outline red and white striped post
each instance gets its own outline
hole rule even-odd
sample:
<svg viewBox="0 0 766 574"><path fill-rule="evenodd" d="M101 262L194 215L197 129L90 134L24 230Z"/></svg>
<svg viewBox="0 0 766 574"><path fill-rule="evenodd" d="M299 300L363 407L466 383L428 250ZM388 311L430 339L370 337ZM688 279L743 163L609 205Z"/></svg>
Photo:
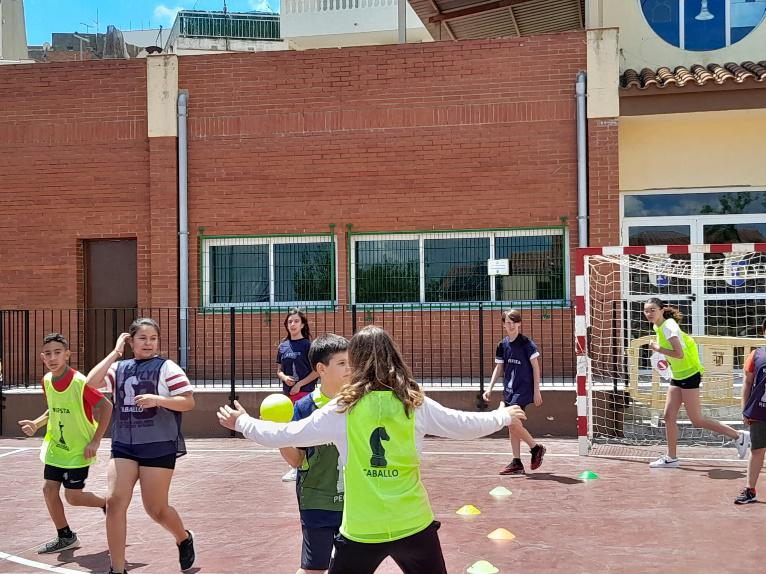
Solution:
<svg viewBox="0 0 766 574"><path fill-rule="evenodd" d="M577 388L578 446L579 455L587 455L589 451L589 411L587 402L588 364L587 331L588 327L587 310L587 266L589 257L600 255L669 255L703 253L718 253L725 254L755 252L766 252L766 243L739 243L735 244L670 245L589 247L576 249L575 276L575 347L577 358L576 384Z"/></svg>

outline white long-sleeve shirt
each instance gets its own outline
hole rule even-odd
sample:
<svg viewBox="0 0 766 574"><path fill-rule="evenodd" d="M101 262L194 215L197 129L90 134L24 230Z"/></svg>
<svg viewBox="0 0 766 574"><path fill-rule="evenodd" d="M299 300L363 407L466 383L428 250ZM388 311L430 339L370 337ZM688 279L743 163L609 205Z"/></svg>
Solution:
<svg viewBox="0 0 766 574"><path fill-rule="evenodd" d="M332 443L338 448L340 464L346 465L348 451L346 427L346 412L341 413L336 410L337 400L334 399L322 408L315 411L310 417L292 423L275 423L254 418L248 415L239 416L234 429L240 432L247 438L271 448L297 447L307 447ZM414 410L416 446L418 454L422 453L423 438L426 434L448 438L467 440L481 437L492 433L510 424L512 417L504 408L490 412L468 412L446 408L430 398L426 397L422 405Z"/></svg>

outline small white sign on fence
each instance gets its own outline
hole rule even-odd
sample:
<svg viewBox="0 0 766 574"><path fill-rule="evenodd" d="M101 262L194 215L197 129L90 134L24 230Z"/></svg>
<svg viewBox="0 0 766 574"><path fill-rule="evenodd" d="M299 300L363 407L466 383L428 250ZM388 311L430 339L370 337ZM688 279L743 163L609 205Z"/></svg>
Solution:
<svg viewBox="0 0 766 574"><path fill-rule="evenodd" d="M509 275L509 259L488 259L487 263L488 271L488 275L490 276Z"/></svg>

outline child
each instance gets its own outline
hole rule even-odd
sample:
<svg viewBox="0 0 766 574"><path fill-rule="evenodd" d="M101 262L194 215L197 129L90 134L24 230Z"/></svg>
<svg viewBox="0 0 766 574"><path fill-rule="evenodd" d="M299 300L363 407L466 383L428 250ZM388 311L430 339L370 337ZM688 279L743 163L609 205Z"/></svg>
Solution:
<svg viewBox="0 0 766 574"><path fill-rule="evenodd" d="M276 362L279 366L277 370L277 377L282 383L284 393L295 403L315 390L318 374L313 370L308 357L311 342L310 328L305 314L299 308L291 308L285 318L284 325L287 334L285 338L278 346ZM292 466L281 479L286 482L296 480L297 470Z"/></svg>
<svg viewBox="0 0 766 574"><path fill-rule="evenodd" d="M195 404L190 383L182 369L172 361L159 356L159 327L153 319L141 318L131 323L128 333L120 334L113 351L88 373L88 385L99 387L107 386L113 393L115 414L112 420L112 457L108 464L107 539L111 561L110 574L125 573L126 516L136 482L140 482L143 505L148 515L172 534L177 544L181 571L192 567L195 557L193 533L185 529L182 520L174 508L168 504L168 494L177 458L184 455L186 451L181 429L181 412L191 410ZM126 341L131 345L134 359L115 362L121 359Z"/></svg>
<svg viewBox="0 0 766 574"><path fill-rule="evenodd" d="M496 380L503 376L503 401L506 406L519 405L523 411L530 402L539 407L543 403L540 388L540 368L538 359L540 355L534 342L520 333L522 317L519 311L513 309L502 312L501 319L507 335L497 346L495 360L496 366L493 372L488 390L482 396L488 403ZM520 444L522 439L530 448L531 460L530 466L533 471L541 466L546 448L535 441L529 432L521 424L516 427L509 427L509 432L513 456L512 462L499 472L500 475L522 475L526 473L520 457Z"/></svg>
<svg viewBox="0 0 766 574"><path fill-rule="evenodd" d="M329 566L334 540L341 524L343 504L343 483L339 465L337 448L332 443L303 449L289 448L279 449L287 462L299 470L296 488L298 498L303 538L300 568L296 574L319 574L325 572ZM302 420L329 402L349 380L350 372L348 353L348 341L343 337L333 334L326 334L313 341L309 353L310 366L319 374L321 384L313 392L296 403L294 421Z"/></svg>
<svg viewBox="0 0 766 574"><path fill-rule="evenodd" d="M742 394L743 420L750 428L750 453L747 476L747 486L735 500L735 504L746 504L756 502L756 484L763 464L766 451L766 347L762 347L750 353L744 365L745 376ZM766 319L761 326L764 337L766 337Z"/></svg>
<svg viewBox="0 0 766 574"><path fill-rule="evenodd" d="M518 406L503 408L491 413L470 413L448 409L427 398L414 379L397 346L384 330L376 326L367 326L354 335L348 348L352 371L351 380L329 404L302 421L280 424L254 419L235 401L236 410L226 406L219 408L218 419L223 426L240 431L248 438L270 447L301 446L331 442L337 446L340 460L344 467L344 505L342 522L329 569L329 574L365 574L373 572L389 554L405 574L444 574L446 569L437 531L441 525L434 518L426 491L420 477L420 454L425 434L454 438L469 439L489 434L507 425L518 425L526 416Z"/></svg>
<svg viewBox="0 0 766 574"><path fill-rule="evenodd" d="M676 421L682 403L692 424L727 436L733 440L741 459L746 455L749 438L749 433L743 431L739 432L729 426L702 415L699 392L701 377L704 369L700 361L696 344L692 338L681 330L678 323L682 317L678 309L668 306L659 298L653 297L644 302L644 315L652 324L658 340L649 344L652 351L663 354L667 359L673 374L667 393L664 416L668 447L667 454L649 464L650 468L677 468L679 463L677 457L677 442L678 430Z"/></svg>
<svg viewBox="0 0 766 574"><path fill-rule="evenodd" d="M39 548L38 554L58 552L79 546L77 535L69 527L60 496L60 488L63 483L65 498L70 505L105 509L105 498L84 490L90 464L94 464L97 451L110 421L112 404L99 391L89 388L83 375L68 365L70 354L68 341L60 333L51 333L44 337L41 358L49 372L42 378L42 386L49 410L33 421L25 420L18 421L24 434L31 437L41 427L48 424L40 455L41 460L45 463L43 494L50 516L58 532L56 537Z"/></svg>

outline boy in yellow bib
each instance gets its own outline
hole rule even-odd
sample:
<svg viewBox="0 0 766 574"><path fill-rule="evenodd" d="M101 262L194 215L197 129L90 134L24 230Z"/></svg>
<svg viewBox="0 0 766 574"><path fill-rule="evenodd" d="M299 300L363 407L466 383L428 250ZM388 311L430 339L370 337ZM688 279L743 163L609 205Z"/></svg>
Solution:
<svg viewBox="0 0 766 574"><path fill-rule="evenodd" d="M41 427L48 424L40 455L41 460L45 463L43 493L50 516L57 530L57 537L40 547L38 553L53 553L80 546L77 536L69 527L60 496L60 489L63 483L66 501L73 506L84 506L105 509L105 498L84 490L90 464L94 463L99 444L109 425L112 409L111 402L98 391L87 387L85 376L68 366L70 354L69 346L65 337L57 332L44 337L41 358L49 372L43 377L42 386L48 407L47 411L35 420L20 420L19 424L25 435L32 436Z"/></svg>
<svg viewBox="0 0 766 574"><path fill-rule="evenodd" d="M374 572L387 556L391 556L405 574L446 574L446 568L438 536L439 522L435 520L420 474L420 454L425 434L462 439L478 438L510 425L517 425L526 418L519 406L504 407L489 413L473 413L448 409L426 397L414 379L397 346L384 330L375 326L368 326L359 331L350 341L349 356L352 371L351 380L328 405L301 421L283 424L253 419L235 402L236 410L224 405L217 415L222 426L242 432L244 436L269 447L302 446L326 443L336 444L344 470L345 484L343 516L328 574L369 574Z"/></svg>

